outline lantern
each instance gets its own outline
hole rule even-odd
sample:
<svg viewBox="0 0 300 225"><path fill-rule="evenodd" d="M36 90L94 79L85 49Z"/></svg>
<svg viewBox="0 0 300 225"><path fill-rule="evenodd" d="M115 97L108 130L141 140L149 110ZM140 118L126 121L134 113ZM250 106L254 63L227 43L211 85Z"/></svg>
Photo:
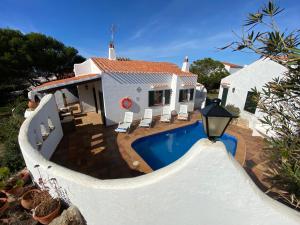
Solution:
<svg viewBox="0 0 300 225"><path fill-rule="evenodd" d="M217 138L221 137L224 133L229 124L233 118L237 118L234 115L227 111L224 107L220 106L221 100L219 99L213 99L210 105L207 106L201 110L204 130L210 140L214 140Z"/></svg>

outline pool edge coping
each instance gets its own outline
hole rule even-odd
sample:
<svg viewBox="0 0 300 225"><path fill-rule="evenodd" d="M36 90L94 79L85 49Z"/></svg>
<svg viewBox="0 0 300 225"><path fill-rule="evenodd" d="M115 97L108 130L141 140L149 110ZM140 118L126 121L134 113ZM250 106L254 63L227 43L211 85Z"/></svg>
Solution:
<svg viewBox="0 0 300 225"><path fill-rule="evenodd" d="M119 133L117 136L117 144L121 155L124 160L131 169L141 172L146 173L150 173L154 171L144 160L132 147L132 143L141 138L172 130L186 126L192 125L201 119L194 118L201 114L197 112L193 112L189 121L180 122L179 124L167 124L158 130L154 128L136 128L130 134L124 133ZM237 146L236 153L234 157L241 166L243 166L245 162L246 158L246 149L245 142L242 136L235 132L228 130L226 133L233 136L237 139ZM147 130L147 134L138 134L133 133L138 129L142 129ZM138 161L138 165L133 164L136 161ZM173 125L171 127L167 125Z"/></svg>

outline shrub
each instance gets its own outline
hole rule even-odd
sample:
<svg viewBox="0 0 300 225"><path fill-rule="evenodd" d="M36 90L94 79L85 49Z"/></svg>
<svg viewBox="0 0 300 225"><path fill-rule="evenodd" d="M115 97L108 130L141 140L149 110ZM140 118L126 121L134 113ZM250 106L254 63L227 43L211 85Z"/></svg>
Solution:
<svg viewBox="0 0 300 225"><path fill-rule="evenodd" d="M232 104L229 104L225 106L226 109L235 116L239 117L240 115L240 109Z"/></svg>
<svg viewBox="0 0 300 225"><path fill-rule="evenodd" d="M24 162L18 143L18 136L20 127L24 120L24 117L23 117L27 102L24 98L19 98L14 101L16 102L9 107L14 108L13 112L11 116L7 118L2 118L0 121L0 141L4 143L4 152L1 161L0 165L5 166L9 168L11 172L15 172L19 170L25 166Z"/></svg>
<svg viewBox="0 0 300 225"><path fill-rule="evenodd" d="M276 22L274 17L284 11L271 0L254 13L250 13L245 25L249 34L243 34L238 41L235 41L222 49L230 47L238 51L246 49L253 51L264 58L269 58L286 67L287 71L281 78L276 78L264 85L261 91L254 90L258 103L258 108L263 116L260 120L268 129L270 135L266 139L267 144L264 149L269 158L268 173L264 173L270 178L271 184L271 190L277 193L282 199L296 208L300 208L300 114L300 51L299 47L300 43L300 30L289 31L288 29L280 30ZM261 26L259 30L254 30L257 26Z"/></svg>

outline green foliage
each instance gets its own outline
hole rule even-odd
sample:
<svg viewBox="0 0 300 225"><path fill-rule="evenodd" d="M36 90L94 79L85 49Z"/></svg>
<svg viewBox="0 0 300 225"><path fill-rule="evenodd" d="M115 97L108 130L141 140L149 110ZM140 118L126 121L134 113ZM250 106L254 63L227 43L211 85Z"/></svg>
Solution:
<svg viewBox="0 0 300 225"><path fill-rule="evenodd" d="M209 91L213 89L218 89L220 84L221 79L222 79L230 74L229 73L225 68L225 67L221 62L213 60L214 59L208 58L203 58L205 59L195 61L191 64L190 71L198 75L198 82L204 85L207 90Z"/></svg>
<svg viewBox="0 0 300 225"><path fill-rule="evenodd" d="M225 106L226 109L235 116L239 117L240 113L240 109L232 104L229 104Z"/></svg>
<svg viewBox="0 0 300 225"><path fill-rule="evenodd" d="M72 72L74 63L78 63L84 61L83 57L79 55L77 50L71 47L69 47L51 37L38 33L32 33L24 34L17 30L7 29L0 29L0 80L1 85L0 90L5 86L9 86L17 84L24 84L24 82L33 82L33 78L40 76L48 77L54 75L58 75Z"/></svg>
<svg viewBox="0 0 300 225"><path fill-rule="evenodd" d="M0 167L0 190L3 189L6 183L6 181L9 177L10 175L10 171L8 167Z"/></svg>
<svg viewBox="0 0 300 225"><path fill-rule="evenodd" d="M272 81L267 83L260 92L254 89L255 95L258 101L258 108L263 115L261 122L268 127L268 136L266 139L267 143L265 150L270 159L269 168L269 177L272 184L272 189L287 202L297 208L300 206L300 109L300 59L299 38L300 30L293 31L289 32L285 29L282 33L275 21L274 17L284 10L276 5L272 0L267 4L260 8L256 14L250 14L246 22L245 26L251 26L248 31L249 35L242 35L241 39L223 48L231 47L235 50L240 50L245 48L249 49L262 56L270 58L286 67L287 71L282 78L276 78ZM262 26L259 32L254 31L253 28L258 25Z"/></svg>
<svg viewBox="0 0 300 225"><path fill-rule="evenodd" d="M2 118L0 121L0 142L4 143L5 150L0 164L2 166L6 166L13 172L17 171L25 166L21 152L18 143L18 137L19 129L24 119L23 115L26 108L27 100L24 98L16 98L15 103L10 105L9 108L14 109L12 115L7 118Z"/></svg>

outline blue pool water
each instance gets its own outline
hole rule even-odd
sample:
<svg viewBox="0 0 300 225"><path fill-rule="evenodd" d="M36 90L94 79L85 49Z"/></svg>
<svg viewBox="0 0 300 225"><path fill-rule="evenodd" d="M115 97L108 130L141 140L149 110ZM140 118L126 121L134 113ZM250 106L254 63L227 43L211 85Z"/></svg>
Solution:
<svg viewBox="0 0 300 225"><path fill-rule="evenodd" d="M199 139L208 137L204 132L202 122L199 121L194 124L179 128L144 137L136 140L132 144L133 149L142 157L153 170L159 169L177 160L189 150L193 144L197 142ZM236 151L237 139L233 136L226 134L224 134L220 139L225 145L228 152L229 152L234 156Z"/></svg>

